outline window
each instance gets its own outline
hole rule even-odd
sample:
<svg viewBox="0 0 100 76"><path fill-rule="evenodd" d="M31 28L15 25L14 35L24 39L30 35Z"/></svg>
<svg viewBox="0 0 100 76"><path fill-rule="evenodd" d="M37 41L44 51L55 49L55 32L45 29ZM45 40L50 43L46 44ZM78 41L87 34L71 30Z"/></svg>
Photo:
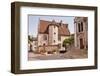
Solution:
<svg viewBox="0 0 100 76"><path fill-rule="evenodd" d="M47 40L47 35L44 35L44 40Z"/></svg>
<svg viewBox="0 0 100 76"><path fill-rule="evenodd" d="M83 31L83 22L81 22L81 31Z"/></svg>
<svg viewBox="0 0 100 76"><path fill-rule="evenodd" d="M56 34L55 31L54 34Z"/></svg>
<svg viewBox="0 0 100 76"><path fill-rule="evenodd" d="M82 32L83 30L83 22L79 23L78 24L78 32Z"/></svg>
<svg viewBox="0 0 100 76"><path fill-rule="evenodd" d="M55 39L54 42L55 44Z"/></svg>
<svg viewBox="0 0 100 76"><path fill-rule="evenodd" d="M78 23L78 32L82 31L80 29L80 23Z"/></svg>
<svg viewBox="0 0 100 76"><path fill-rule="evenodd" d="M45 46L45 43L43 43L43 46Z"/></svg>

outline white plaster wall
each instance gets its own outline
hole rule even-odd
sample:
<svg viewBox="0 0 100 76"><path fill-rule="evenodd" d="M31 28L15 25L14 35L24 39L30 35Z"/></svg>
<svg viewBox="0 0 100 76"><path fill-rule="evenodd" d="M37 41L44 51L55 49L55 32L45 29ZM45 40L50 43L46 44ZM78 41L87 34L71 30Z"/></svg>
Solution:
<svg viewBox="0 0 100 76"><path fill-rule="evenodd" d="M54 29L54 27L53 24L52 26L49 26L49 42L51 45L55 45L58 44L58 27L56 25ZM55 39L55 43L54 41ZM54 34L55 33L57 34Z"/></svg>
<svg viewBox="0 0 100 76"><path fill-rule="evenodd" d="M53 42L54 46L56 44L58 44L58 27L56 25L55 28L53 26ZM54 42L55 39L55 44ZM55 33L57 34L54 34Z"/></svg>
<svg viewBox="0 0 100 76"><path fill-rule="evenodd" d="M43 44L48 45L48 35L46 34L38 34L38 46L43 45ZM47 36L47 40L42 39L45 38L42 36L46 35Z"/></svg>
<svg viewBox="0 0 100 76"><path fill-rule="evenodd" d="M49 45L53 45L52 44L53 39L52 41L53 35L52 36L53 33L53 28L52 30L53 26L49 26Z"/></svg>

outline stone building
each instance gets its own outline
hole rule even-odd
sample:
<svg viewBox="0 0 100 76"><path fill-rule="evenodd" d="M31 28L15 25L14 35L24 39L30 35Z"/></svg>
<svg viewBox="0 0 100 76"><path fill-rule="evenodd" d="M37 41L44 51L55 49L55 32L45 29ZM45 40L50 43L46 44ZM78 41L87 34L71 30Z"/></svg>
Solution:
<svg viewBox="0 0 100 76"><path fill-rule="evenodd" d="M37 40L38 50L40 50L41 46L43 49L43 47L47 48L46 52L48 49L48 51L55 50L59 50L57 49L62 50L66 49L63 47L63 43L64 39L68 38L70 36L70 32L68 28L68 24L61 23L63 22L61 20L58 24L55 20L51 21L40 20L38 27L38 33ZM49 49L50 47L53 49Z"/></svg>
<svg viewBox="0 0 100 76"><path fill-rule="evenodd" d="M87 17L75 17L74 22L75 36L74 34L75 39L74 37L75 41L75 47L79 48L80 49L87 49L88 47L88 21Z"/></svg>

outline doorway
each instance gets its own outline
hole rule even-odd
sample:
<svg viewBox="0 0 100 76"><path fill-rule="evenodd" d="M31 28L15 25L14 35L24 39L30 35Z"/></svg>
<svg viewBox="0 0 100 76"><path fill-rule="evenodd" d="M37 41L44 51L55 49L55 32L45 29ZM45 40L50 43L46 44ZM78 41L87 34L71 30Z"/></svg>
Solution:
<svg viewBox="0 0 100 76"><path fill-rule="evenodd" d="M83 39L81 37L80 42L80 49L84 49Z"/></svg>

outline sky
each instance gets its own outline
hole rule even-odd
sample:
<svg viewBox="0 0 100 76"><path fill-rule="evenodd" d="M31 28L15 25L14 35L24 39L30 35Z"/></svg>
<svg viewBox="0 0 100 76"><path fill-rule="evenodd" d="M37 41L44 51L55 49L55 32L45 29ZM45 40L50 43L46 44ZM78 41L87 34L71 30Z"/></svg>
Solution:
<svg viewBox="0 0 100 76"><path fill-rule="evenodd" d="M34 37L37 37L38 27L39 21L42 20L50 21L55 20L56 22L60 22L62 19L62 23L68 24L68 27L70 31L70 33L74 33L74 17L70 16L52 16L38 15L29 15L28 18L28 22L29 20L28 25L28 34Z"/></svg>

